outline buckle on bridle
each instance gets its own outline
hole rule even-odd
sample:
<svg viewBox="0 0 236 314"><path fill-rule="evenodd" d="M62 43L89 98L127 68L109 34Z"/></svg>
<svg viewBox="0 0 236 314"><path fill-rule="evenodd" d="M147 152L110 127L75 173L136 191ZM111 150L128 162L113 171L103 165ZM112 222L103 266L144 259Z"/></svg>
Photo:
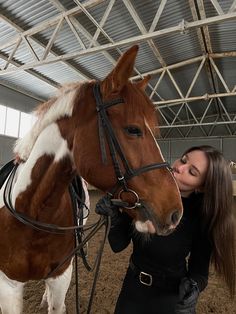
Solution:
<svg viewBox="0 0 236 314"><path fill-rule="evenodd" d="M140 272L139 275L139 279L140 283L144 284L142 285L151 286L152 284L152 275L149 274L144 272Z"/></svg>

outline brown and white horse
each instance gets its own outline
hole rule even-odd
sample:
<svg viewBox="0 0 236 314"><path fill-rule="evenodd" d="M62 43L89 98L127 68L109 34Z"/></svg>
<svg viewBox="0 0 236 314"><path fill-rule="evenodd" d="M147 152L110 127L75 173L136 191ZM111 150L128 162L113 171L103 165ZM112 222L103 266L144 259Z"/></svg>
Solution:
<svg viewBox="0 0 236 314"><path fill-rule="evenodd" d="M154 107L144 91L149 79L144 79L137 83L132 83L128 80L132 73L139 46L134 46L122 55L112 72L101 82L90 81L78 84L74 83L62 88L58 96L39 106L36 112L38 119L30 132L16 143L14 151L20 164L17 170L16 178L12 187L11 200L15 211L39 222L61 226L73 226L72 206L68 186L75 174L79 174L88 182L102 191L113 193L115 198L120 198L130 204L125 210L134 218L136 228L140 232L147 232L165 235L175 229L182 215L182 204L176 184L172 175L163 159L160 149L155 139L154 131L157 124ZM3 201L3 194L1 190L0 199L0 306L3 314L18 314L22 312L22 299L24 283L30 280L46 279L46 292L43 298L48 304L48 313L65 313L65 296L70 283L72 270L71 258L58 269L50 279L46 277L59 263L74 250L74 237L73 233L53 234L36 230L24 224L11 215Z"/></svg>

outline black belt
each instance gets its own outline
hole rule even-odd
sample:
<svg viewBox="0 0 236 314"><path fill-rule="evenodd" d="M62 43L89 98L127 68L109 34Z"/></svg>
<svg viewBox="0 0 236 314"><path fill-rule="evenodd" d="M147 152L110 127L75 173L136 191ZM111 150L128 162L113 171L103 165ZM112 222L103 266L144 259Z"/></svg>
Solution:
<svg viewBox="0 0 236 314"><path fill-rule="evenodd" d="M175 277L167 276L164 272L160 272L160 274L155 274L155 275L145 272L141 270L133 263L132 259L130 259L129 267L137 278L141 284L148 286L154 286L166 288L175 288L179 286L180 279L179 277Z"/></svg>
<svg viewBox="0 0 236 314"><path fill-rule="evenodd" d="M141 271L133 262L131 258L130 260L129 267L138 278L140 283L147 286L151 286L157 283L158 279L152 275L143 271Z"/></svg>

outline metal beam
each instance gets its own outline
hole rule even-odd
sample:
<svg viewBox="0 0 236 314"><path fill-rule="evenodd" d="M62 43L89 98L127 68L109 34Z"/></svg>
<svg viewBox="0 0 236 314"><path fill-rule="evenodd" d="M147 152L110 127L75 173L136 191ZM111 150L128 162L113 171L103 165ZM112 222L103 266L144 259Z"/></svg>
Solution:
<svg viewBox="0 0 236 314"><path fill-rule="evenodd" d="M26 37L28 37L22 28L17 25L4 16L0 16L0 18L1 18L20 34L16 43L17 47L14 47L2 71L7 71L7 67L9 63L13 64L13 57L20 45L21 41L25 39L25 40L29 47L33 56L37 61L35 62L41 62L37 56L37 55L33 48L26 39ZM65 65L73 71L75 71L81 78L88 79L88 77L86 76L77 69L67 62L62 63ZM33 37L30 37L33 42L37 45L46 50L47 49L43 43ZM19 62L18 65L14 64L17 67L13 70L17 71L18 68L22 66ZM58 55L51 50L52 51L50 51L53 56L57 57ZM58 85L58 83L57 83L52 80L51 81L53 86ZM3 49L0 46L0 50ZM1 74L1 69L0 71L0 76ZM43 79L43 74L42 76L42 81ZM23 69L26 70L28 69Z"/></svg>
<svg viewBox="0 0 236 314"><path fill-rule="evenodd" d="M181 22L179 25L159 30L148 34L135 36L127 39L112 43L105 44L98 47L92 47L84 51L79 51L71 53L64 54L56 57L55 56L47 60L40 61L36 62L32 62L21 66L16 69L9 69L0 71L0 75L3 75L7 73L13 73L17 70L23 70L37 67L43 65L55 63L55 62L69 60L81 56L93 54L97 52L102 52L110 49L119 48L126 45L145 41L169 34L175 34L173 33L183 32L183 26ZM205 26L207 25L216 24L236 19L236 11L231 13L227 13L220 16L212 17L197 21L185 23L185 31L189 29L193 29Z"/></svg>
<svg viewBox="0 0 236 314"><path fill-rule="evenodd" d="M216 122L212 122L198 123L199 124L194 123L182 124L183 125L178 124L172 125L171 126L167 125L161 125L157 127L161 129L172 128L181 128L192 127L209 126L226 125L233 124L231 125L236 125L236 121L214 121Z"/></svg>
<svg viewBox="0 0 236 314"><path fill-rule="evenodd" d="M192 102L198 100L207 100L213 98L229 97L236 96L236 92L230 92L228 93L208 94L205 94L200 96L196 96L185 98L176 99L172 99L161 101L152 102L154 103L154 104L159 106L159 108L163 108L167 106L160 106L158 105L168 104L168 106L171 105L178 105L184 102Z"/></svg>

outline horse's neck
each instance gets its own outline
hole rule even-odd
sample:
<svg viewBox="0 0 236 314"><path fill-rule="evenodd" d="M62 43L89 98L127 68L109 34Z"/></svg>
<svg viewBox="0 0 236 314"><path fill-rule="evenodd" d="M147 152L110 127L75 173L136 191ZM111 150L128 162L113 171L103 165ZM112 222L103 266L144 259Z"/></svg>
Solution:
<svg viewBox="0 0 236 314"><path fill-rule="evenodd" d="M23 164L19 170L18 177L13 189L12 197L13 205L15 205L16 210L24 211L31 211L31 213L37 213L35 211L52 206L58 206L59 202L73 175L73 163L71 153L68 148L67 141L62 138L57 124L53 123L41 132L35 143L27 161Z"/></svg>
<svg viewBox="0 0 236 314"><path fill-rule="evenodd" d="M44 129L56 121L64 117L71 117L73 109L74 104L74 100L77 94L79 88L79 84L72 84L67 86L60 90L60 95L58 98L52 99L45 103L41 105L38 110L38 118L34 125L28 133L22 138L17 141L14 149L14 153L22 160L26 161L28 158L38 137Z"/></svg>

